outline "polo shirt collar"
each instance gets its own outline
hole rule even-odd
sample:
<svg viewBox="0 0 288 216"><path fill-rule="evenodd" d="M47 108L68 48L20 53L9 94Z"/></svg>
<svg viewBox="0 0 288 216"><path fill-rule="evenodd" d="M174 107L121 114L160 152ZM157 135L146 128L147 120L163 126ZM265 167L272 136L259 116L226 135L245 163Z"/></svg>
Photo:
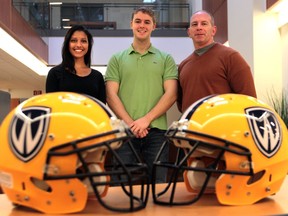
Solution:
<svg viewBox="0 0 288 216"><path fill-rule="evenodd" d="M156 48L152 46L152 43L148 50L148 53L156 53ZM129 54L136 53L136 52L133 47L132 44L131 45L128 49L128 52Z"/></svg>

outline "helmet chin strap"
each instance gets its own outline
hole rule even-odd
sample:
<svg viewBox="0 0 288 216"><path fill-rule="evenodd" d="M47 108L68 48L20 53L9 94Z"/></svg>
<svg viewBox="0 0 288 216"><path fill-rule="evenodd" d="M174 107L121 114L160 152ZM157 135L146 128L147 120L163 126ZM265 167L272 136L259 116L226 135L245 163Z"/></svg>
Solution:
<svg viewBox="0 0 288 216"><path fill-rule="evenodd" d="M105 171L103 167L104 167L105 157L106 153L104 149L103 150L97 149L97 152L94 148L94 151L87 151L82 153L82 157L83 157L88 167L90 173L101 173ZM88 177L87 177L81 181L87 187L88 195L95 195L94 192L93 187ZM109 177L107 176L101 175L103 176L97 176L93 177L93 181L94 183L101 182L105 182L109 181ZM105 195L107 191L106 189L107 185L101 185L96 187L96 189L100 195L100 196ZM78 162L77 166L80 170L84 168L82 168L82 163Z"/></svg>
<svg viewBox="0 0 288 216"><path fill-rule="evenodd" d="M187 171L187 178L189 185L194 192L198 192L202 189L204 180L208 176L206 176L205 172L190 170L192 171ZM206 193L213 193L215 190L215 184L218 177L216 177L212 175L209 180L207 186L205 190ZM201 168L205 168L205 162L201 161L197 159L193 159L193 160L191 163L190 167Z"/></svg>
<svg viewBox="0 0 288 216"><path fill-rule="evenodd" d="M95 163L92 163L88 164L89 171L92 173L100 173L104 171L99 164ZM86 185L88 192L89 195L94 195L94 191L89 180L89 178L86 178L81 182ZM96 182L107 182L107 180L108 180L106 176L96 176L98 177L93 177L93 181ZM96 190L97 189L100 195L102 195L104 193L106 186L104 185L100 186L97 186Z"/></svg>

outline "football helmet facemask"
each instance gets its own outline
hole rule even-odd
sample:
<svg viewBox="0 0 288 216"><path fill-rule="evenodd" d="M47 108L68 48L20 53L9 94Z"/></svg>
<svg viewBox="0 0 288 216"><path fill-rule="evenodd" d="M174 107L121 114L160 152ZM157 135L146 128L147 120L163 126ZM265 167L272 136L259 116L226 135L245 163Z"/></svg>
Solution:
<svg viewBox="0 0 288 216"><path fill-rule="evenodd" d="M91 97L75 93L57 92L32 97L23 102L8 114L2 123L0 131L0 141L1 145L0 158L0 182L3 190L11 202L17 205L26 206L45 213L57 214L78 212L84 209L91 194L107 209L117 211L133 211L143 209L146 205L148 197L148 178L147 167L140 160L129 141L134 136L129 128L121 121L101 102ZM131 149L135 154L138 163L126 165L122 162L116 151L121 145L130 145ZM121 189L122 194L117 193L117 201L121 200L121 206L109 202L108 189L116 185ZM109 165L105 160L108 153L115 158L117 165ZM122 204L127 200L127 205Z"/></svg>
<svg viewBox="0 0 288 216"><path fill-rule="evenodd" d="M177 149L178 153L177 157L167 162L162 161L158 159L161 154L161 149L154 163L152 186L153 199L156 204L169 205L182 205L195 203L205 193L215 193L219 202L225 205L243 205L252 204L264 198L274 194L279 190L287 173L288 167L288 139L286 126L277 113L270 107L256 98L238 94L225 94L206 97L194 103L183 113L179 120L171 125L166 134L170 141L163 144ZM159 168L168 170L169 177L166 188L155 184L155 174ZM186 188L177 187L180 181L184 181Z"/></svg>

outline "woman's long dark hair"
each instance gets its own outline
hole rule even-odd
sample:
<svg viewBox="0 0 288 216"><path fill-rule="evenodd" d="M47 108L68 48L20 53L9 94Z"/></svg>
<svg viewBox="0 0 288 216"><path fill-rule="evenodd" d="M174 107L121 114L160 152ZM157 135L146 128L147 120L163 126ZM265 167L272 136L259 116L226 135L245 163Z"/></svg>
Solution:
<svg viewBox="0 0 288 216"><path fill-rule="evenodd" d="M74 67L75 63L74 59L69 50L69 43L71 39L71 38L75 31L82 31L87 35L88 41L88 50L84 57L85 64L89 67L91 66L91 55L93 43L93 38L91 34L84 26L80 25L75 25L69 29L66 34L62 48L62 61L61 66L63 67L69 72L76 74L76 71Z"/></svg>

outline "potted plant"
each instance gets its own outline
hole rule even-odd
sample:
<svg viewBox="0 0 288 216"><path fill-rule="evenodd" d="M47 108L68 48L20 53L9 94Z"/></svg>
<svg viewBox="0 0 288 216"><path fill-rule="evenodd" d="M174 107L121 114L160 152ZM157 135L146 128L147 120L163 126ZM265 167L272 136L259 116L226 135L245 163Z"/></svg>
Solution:
<svg viewBox="0 0 288 216"><path fill-rule="evenodd" d="M287 93L285 89L283 89L281 93L277 94L273 88L268 94L268 102L274 109L277 112L284 122L287 128L288 128L288 97Z"/></svg>

